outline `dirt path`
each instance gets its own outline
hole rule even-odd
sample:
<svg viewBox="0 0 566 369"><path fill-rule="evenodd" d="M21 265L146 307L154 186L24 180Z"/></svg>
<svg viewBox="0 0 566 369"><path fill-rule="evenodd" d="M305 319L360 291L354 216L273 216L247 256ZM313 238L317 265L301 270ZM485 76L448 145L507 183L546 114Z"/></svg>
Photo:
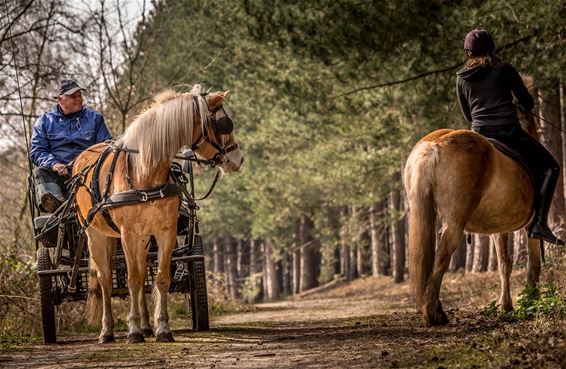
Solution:
<svg viewBox="0 0 566 369"><path fill-rule="evenodd" d="M156 343L150 339L144 344L125 344L125 332L117 332L117 344L97 345L95 334L59 338L60 344L48 346L40 345L20 346L0 351L0 368L274 368L480 368L487 367L566 368L566 325L564 321L546 321L507 323L485 318L480 314L484 307L497 297L497 276L491 272L480 276L451 275L446 278L443 299L452 322L447 326L439 328L426 328L412 309L407 284L394 285L389 278L366 278L299 299L258 305L256 312L227 315L211 320L211 331L203 333L186 330L186 322L173 322L176 343ZM518 286L523 278L519 275L514 284Z"/></svg>

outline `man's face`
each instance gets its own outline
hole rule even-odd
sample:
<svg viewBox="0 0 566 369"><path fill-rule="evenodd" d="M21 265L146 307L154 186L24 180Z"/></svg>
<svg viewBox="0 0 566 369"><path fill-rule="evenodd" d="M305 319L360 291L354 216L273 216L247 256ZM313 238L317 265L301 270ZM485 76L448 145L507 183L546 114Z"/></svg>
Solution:
<svg viewBox="0 0 566 369"><path fill-rule="evenodd" d="M61 95L56 98L60 107L64 114L70 114L78 112L82 109L83 101L81 90L79 90L69 95Z"/></svg>

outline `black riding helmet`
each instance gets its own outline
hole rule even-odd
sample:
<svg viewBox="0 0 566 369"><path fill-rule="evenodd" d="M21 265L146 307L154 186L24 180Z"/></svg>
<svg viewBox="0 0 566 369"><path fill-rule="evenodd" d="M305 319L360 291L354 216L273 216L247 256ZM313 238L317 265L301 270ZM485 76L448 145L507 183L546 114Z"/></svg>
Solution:
<svg viewBox="0 0 566 369"><path fill-rule="evenodd" d="M470 52L474 55L483 55L492 54L495 49L495 44L493 39L489 32L483 29L474 29L467 34L465 38L464 45L464 50Z"/></svg>

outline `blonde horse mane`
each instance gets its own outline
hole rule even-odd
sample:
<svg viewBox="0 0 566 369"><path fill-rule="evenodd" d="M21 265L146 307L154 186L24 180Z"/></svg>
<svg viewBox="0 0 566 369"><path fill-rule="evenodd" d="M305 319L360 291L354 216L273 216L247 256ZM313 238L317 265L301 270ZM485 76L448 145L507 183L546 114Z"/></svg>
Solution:
<svg viewBox="0 0 566 369"><path fill-rule="evenodd" d="M166 90L155 96L153 103L146 109L140 113L117 141L117 145L122 145L126 148L139 150L139 154L129 155L129 163L133 169L134 176L139 179L148 179L158 167L169 163L173 160L175 155L182 147L191 143L193 138L194 119L196 106L194 96L200 96L203 88L199 85L195 85L189 93L181 93L170 90ZM203 98L199 98L198 102L201 122L209 114L207 105Z"/></svg>

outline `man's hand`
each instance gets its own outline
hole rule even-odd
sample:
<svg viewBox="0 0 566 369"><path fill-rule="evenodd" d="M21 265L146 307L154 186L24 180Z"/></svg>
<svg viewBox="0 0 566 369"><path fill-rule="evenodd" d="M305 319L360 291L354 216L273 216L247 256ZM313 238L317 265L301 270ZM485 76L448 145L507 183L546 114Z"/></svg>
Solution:
<svg viewBox="0 0 566 369"><path fill-rule="evenodd" d="M66 165L62 163L57 163L52 166L52 170L58 174L60 176L66 176L68 173L68 169Z"/></svg>

